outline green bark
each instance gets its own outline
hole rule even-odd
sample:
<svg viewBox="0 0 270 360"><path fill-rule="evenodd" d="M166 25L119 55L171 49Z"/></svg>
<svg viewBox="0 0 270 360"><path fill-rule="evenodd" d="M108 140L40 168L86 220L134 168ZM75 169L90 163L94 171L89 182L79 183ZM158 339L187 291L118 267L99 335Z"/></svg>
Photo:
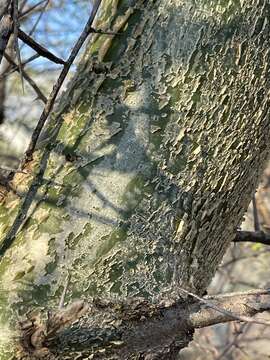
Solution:
<svg viewBox="0 0 270 360"><path fill-rule="evenodd" d="M179 1L175 0L121 1L103 1L96 27L122 32L119 36L95 35L86 50L78 70L41 139L34 159L27 168L37 175L16 174L13 184L21 199L13 193L8 193L0 210L1 243L13 243L2 258L0 266L1 287L0 298L2 329L6 328L10 315L18 311L21 315L29 308L39 306L55 306L62 290L66 272L72 273L68 299L93 296L110 297L143 296L151 300L157 295L179 284L201 295L205 291L235 233L257 184L269 150L269 15L270 5L268 1L245 0L219 1ZM62 119L61 127L55 132L55 119ZM45 180L40 179L40 169L45 171Z"/></svg>

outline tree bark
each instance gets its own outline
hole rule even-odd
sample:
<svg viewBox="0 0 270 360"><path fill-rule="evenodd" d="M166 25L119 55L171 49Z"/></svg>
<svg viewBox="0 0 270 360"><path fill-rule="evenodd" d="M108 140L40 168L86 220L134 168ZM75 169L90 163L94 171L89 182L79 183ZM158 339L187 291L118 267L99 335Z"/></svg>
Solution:
<svg viewBox="0 0 270 360"><path fill-rule="evenodd" d="M0 65L2 60L4 52L8 43L10 35L11 35L13 23L12 19L11 8L11 0L2 0L0 4Z"/></svg>
<svg viewBox="0 0 270 360"><path fill-rule="evenodd" d="M1 295L7 315L18 309L23 313L30 306L53 306L59 296L65 272L71 272L70 297L130 297L141 296L151 302L158 294L167 293L173 288L180 286L200 295L204 293L235 233L257 185L268 155L270 126L269 119L269 1L253 0L214 3L206 2L153 0L120 2L107 0L103 2L95 27L120 32L117 36L94 35L89 43L75 77L63 96L57 112L52 116L41 139L33 161L27 163L28 174L16 174L12 183L15 192L8 192L4 198L0 213L2 247L1 252L0 276L5 295ZM184 340L178 348L186 345L189 331L179 332ZM175 356L174 338L167 352ZM150 357L142 352L141 358Z"/></svg>

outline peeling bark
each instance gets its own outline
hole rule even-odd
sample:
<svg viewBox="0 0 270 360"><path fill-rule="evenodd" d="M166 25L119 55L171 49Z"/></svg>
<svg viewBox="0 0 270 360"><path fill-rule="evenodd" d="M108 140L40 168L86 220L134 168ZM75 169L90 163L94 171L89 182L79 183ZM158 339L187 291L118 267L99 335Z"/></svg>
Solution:
<svg viewBox="0 0 270 360"><path fill-rule="evenodd" d="M253 0L223 2L166 0L121 2L106 0L103 4L95 27L123 33L119 36L94 35L82 59L78 72L64 95L57 111L51 118L41 139L33 160L27 164L28 174L16 174L11 185L22 198L10 193L6 195L0 211L0 240L7 245L0 266L0 276L5 295L0 294L6 315L18 310L21 314L30 306L54 305L62 287L63 273L71 271L70 297L130 297L141 296L151 302L157 295L179 285L200 295L204 293L235 233L258 182L268 156L270 127L269 116L269 1ZM186 337L180 333L184 344Z"/></svg>

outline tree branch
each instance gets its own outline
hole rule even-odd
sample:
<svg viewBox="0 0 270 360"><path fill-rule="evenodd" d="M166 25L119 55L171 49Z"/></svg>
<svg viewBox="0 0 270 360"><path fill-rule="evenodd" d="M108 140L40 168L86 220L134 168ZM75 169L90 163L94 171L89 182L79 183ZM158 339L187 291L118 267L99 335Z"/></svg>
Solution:
<svg viewBox="0 0 270 360"><path fill-rule="evenodd" d="M270 245L270 235L262 231L253 231L255 232L249 231L238 231L236 234L236 236L233 241L234 242L249 242L265 244L266 245Z"/></svg>
<svg viewBox="0 0 270 360"><path fill-rule="evenodd" d="M73 62L86 39L91 31L91 27L99 7L102 0L96 0L93 7L92 11L86 24L79 38L73 48L68 59L65 64L50 95L42 113L38 122L32 134L30 143L25 153L25 156L22 163L22 167L30 160L32 159L32 155L35 149L36 144L40 134L51 111L54 105L56 98L65 79Z"/></svg>
<svg viewBox="0 0 270 360"><path fill-rule="evenodd" d="M46 97L41 90L30 76L25 72L23 68L17 65L8 54L5 53L4 55L8 62L12 65L13 65L15 71L18 71L29 84L33 89L36 93L39 99L46 105L47 99Z"/></svg>
<svg viewBox="0 0 270 360"><path fill-rule="evenodd" d="M18 29L18 36L20 39L22 41L34 50L41 56L44 57L57 64L61 64L64 65L65 63L66 62L62 59L58 57L42 46L33 39L23 31L20 29Z"/></svg>
<svg viewBox="0 0 270 360"><path fill-rule="evenodd" d="M38 356L42 354L53 355L58 359L66 358L71 359L79 352L88 356L98 355L98 359L127 359L140 353L142 359L147 359L147 354L156 355L158 359L168 359L167 355L177 353L180 349L185 347L191 339L194 329L225 322L244 319L248 317L270 309L270 290L256 290L247 292L206 297L195 302L188 302L180 298L174 299L165 299L155 303L150 303L142 298L133 298L122 301L107 301L96 299L87 304L83 301L76 301L64 309L59 310L48 317L47 321L43 322L37 316L20 323L21 333L18 357L28 355L31 349L33 355ZM254 320L254 322L264 323L266 322Z"/></svg>
<svg viewBox="0 0 270 360"><path fill-rule="evenodd" d="M15 65L11 66L11 68L6 71L3 72L0 76L0 82L3 78L4 79L13 73L13 72L18 71L18 67L15 63ZM27 59L22 63L22 64L23 69L25 65L38 58L41 55L36 54L32 56Z"/></svg>
<svg viewBox="0 0 270 360"><path fill-rule="evenodd" d="M254 290L245 292L224 294L223 295L209 296L202 298L196 297L201 303L198 310L190 314L190 320L194 328L200 328L221 323L238 320L238 321L247 322L263 325L270 326L270 322L259 319L251 319L251 317L258 313L268 310L270 310L270 289L264 290ZM194 297L194 294L190 295Z"/></svg>

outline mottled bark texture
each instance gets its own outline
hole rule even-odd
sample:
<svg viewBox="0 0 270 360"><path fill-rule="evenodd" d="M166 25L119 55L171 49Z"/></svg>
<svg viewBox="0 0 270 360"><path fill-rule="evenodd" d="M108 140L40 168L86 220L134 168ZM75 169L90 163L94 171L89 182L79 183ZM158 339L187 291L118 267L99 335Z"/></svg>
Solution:
<svg viewBox="0 0 270 360"><path fill-rule="evenodd" d="M5 314L9 314L18 309L21 313L31 306L54 305L61 291L65 273L71 272L70 297L87 297L142 296L150 301L157 295L179 285L198 294L204 293L235 233L254 191L268 155L270 127L269 116L269 18L270 4L268 0L196 1L165 0L131 1L104 0L95 27L122 32L119 36L94 35L86 51L76 74L41 139L33 161L27 164L28 175L16 173L12 185L21 198L10 192L6 196L0 212L1 243L13 245L7 250L3 249L0 267L1 285L6 292L0 295ZM55 119L62 119L61 126L55 127Z"/></svg>

